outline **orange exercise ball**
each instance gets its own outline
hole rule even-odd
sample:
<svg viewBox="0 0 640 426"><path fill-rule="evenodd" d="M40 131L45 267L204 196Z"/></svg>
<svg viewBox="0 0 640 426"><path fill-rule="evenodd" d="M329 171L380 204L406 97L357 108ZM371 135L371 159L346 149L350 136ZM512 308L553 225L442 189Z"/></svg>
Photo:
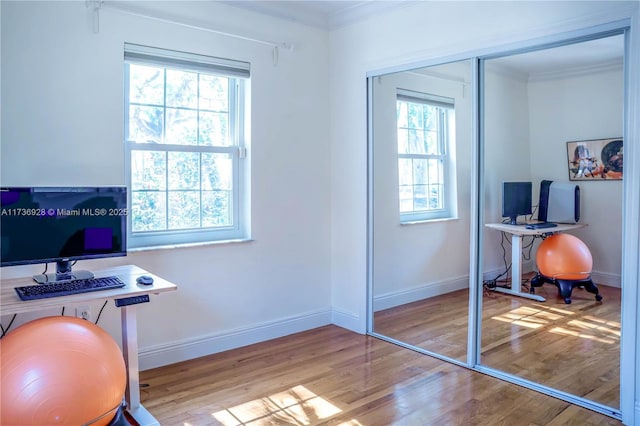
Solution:
<svg viewBox="0 0 640 426"><path fill-rule="evenodd" d="M586 244L578 238L570 234L558 233L546 238L539 246L536 256L536 261L539 272L544 276L555 279L572 280L580 280L588 278L592 269L592 256Z"/></svg>
<svg viewBox="0 0 640 426"><path fill-rule="evenodd" d="M73 317L56 316L38 319L24 324L7 334L0 342L0 377L1 381L0 410L0 424L4 426L49 425L107 425L113 419L121 405L126 385L126 373L124 360L119 346L107 332L91 322Z"/></svg>

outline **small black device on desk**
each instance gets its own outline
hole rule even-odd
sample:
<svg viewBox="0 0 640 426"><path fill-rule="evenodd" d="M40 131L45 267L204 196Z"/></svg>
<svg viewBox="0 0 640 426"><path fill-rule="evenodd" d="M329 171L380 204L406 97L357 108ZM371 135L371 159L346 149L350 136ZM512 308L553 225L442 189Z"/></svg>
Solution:
<svg viewBox="0 0 640 426"><path fill-rule="evenodd" d="M527 224L526 227L528 229L541 229L548 228L557 227L557 223L547 222L540 222L542 223L537 223Z"/></svg>
<svg viewBox="0 0 640 426"><path fill-rule="evenodd" d="M148 275L140 275L136 280L137 283L143 285L152 285L154 281L152 276Z"/></svg>

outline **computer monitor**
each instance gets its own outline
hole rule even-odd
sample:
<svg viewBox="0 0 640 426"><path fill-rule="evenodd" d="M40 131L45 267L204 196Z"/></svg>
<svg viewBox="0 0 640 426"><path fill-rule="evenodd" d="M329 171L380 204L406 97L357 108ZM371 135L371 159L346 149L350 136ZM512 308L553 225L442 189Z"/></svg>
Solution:
<svg viewBox="0 0 640 426"><path fill-rule="evenodd" d="M502 216L508 218L509 218L509 224L515 225L519 224L517 221L518 216L532 214L532 182L503 182L502 187Z"/></svg>
<svg viewBox="0 0 640 426"><path fill-rule="evenodd" d="M72 264L78 260L93 259L126 255L127 192L124 186L107 187L22 187L0 188L0 266L23 265L56 262L56 273L35 275L33 280L42 283L94 277L90 271L72 271Z"/></svg>

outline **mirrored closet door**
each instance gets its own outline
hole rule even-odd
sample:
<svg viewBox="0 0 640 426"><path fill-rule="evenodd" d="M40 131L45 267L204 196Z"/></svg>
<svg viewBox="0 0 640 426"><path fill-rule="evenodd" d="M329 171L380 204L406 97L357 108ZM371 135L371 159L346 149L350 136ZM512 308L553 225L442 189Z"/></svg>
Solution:
<svg viewBox="0 0 640 426"><path fill-rule="evenodd" d="M374 334L428 353L462 362L467 358L471 224L472 127L471 60L443 64L374 76L369 79L370 113L369 169L370 193L370 273L372 304L371 330Z"/></svg>
<svg viewBox="0 0 640 426"><path fill-rule="evenodd" d="M503 182L531 182L532 212L521 211L518 222L538 219L546 205L539 195L545 192L543 180L579 188L579 223L585 226L563 231L576 237L585 244L592 257L592 267L587 272L603 298L601 302L583 286L573 288L569 300L559 295L559 287L550 282L534 287L535 297L530 294L533 284L542 284L533 278L539 270L540 245L549 235L513 237L512 233L484 226L481 233L482 271L483 284L481 319L480 364L521 379L616 409L620 409L620 368L622 221L623 190L622 181L622 145L624 106L624 36L620 34L578 43L481 60L481 139L483 154L482 176L483 224L508 221L502 209L509 200L503 193ZM545 241L544 250L558 250L551 253L554 263L565 254ZM515 290L519 281L521 297L496 290ZM522 245L512 253L513 243Z"/></svg>

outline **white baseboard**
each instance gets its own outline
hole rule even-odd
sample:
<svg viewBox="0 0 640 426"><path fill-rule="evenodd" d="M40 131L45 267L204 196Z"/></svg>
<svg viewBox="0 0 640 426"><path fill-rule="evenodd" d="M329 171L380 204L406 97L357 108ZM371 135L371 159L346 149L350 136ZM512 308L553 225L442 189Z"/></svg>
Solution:
<svg viewBox="0 0 640 426"><path fill-rule="evenodd" d="M200 337L147 348L140 348L139 355L139 370L145 370L208 355L281 337L291 334L327 325L332 323L332 313L331 309L326 309L254 325L247 327Z"/></svg>
<svg viewBox="0 0 640 426"><path fill-rule="evenodd" d="M597 284L600 284L608 286L613 287L621 288L621 274L615 274L604 272L596 271L592 271L591 276L592 280Z"/></svg>
<svg viewBox="0 0 640 426"><path fill-rule="evenodd" d="M362 318L358 315L353 313L334 308L332 311L332 318L331 323L342 328L358 333L362 334L366 333L366 320Z"/></svg>
<svg viewBox="0 0 640 426"><path fill-rule="evenodd" d="M375 312L412 302L462 289L469 287L469 276L465 276L443 281L428 283L405 290L395 292L391 292L380 295L374 297L373 307Z"/></svg>

